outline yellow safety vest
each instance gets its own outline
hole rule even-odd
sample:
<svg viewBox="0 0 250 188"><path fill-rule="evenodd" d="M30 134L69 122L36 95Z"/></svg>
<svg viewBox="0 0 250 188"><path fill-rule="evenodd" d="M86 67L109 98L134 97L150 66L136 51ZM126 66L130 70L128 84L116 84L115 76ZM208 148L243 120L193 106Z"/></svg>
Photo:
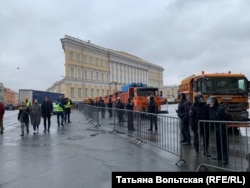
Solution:
<svg viewBox="0 0 250 188"><path fill-rule="evenodd" d="M31 106L31 102L29 101L27 101L26 104L27 107L30 107Z"/></svg>
<svg viewBox="0 0 250 188"><path fill-rule="evenodd" d="M65 108L70 108L71 107L70 102L69 100L65 106Z"/></svg>
<svg viewBox="0 0 250 188"><path fill-rule="evenodd" d="M63 108L58 104L60 103L56 103L55 106L55 111L58 112L63 112Z"/></svg>

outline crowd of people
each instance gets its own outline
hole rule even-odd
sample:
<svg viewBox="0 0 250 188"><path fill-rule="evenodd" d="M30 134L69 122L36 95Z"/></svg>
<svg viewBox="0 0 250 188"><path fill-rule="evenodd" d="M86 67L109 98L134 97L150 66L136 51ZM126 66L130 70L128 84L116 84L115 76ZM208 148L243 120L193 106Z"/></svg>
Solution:
<svg viewBox="0 0 250 188"><path fill-rule="evenodd" d="M123 124L124 122L124 111L126 111L128 120L127 123L128 132L129 131L135 131L134 122L134 115L133 110L134 112L134 105L133 100L130 96L128 99L126 103L122 103L119 97L117 97L117 98L114 105L112 102L112 100L110 97L107 104L109 116L110 118L113 117L113 108L117 109L116 110L117 115L118 119L118 124ZM153 124L156 132L158 130L157 123L157 119L158 107L155 101L154 100L154 96L149 96L148 100L149 104L148 109L150 124L150 129L149 127L148 131L153 131ZM99 111L101 112L101 116L104 117L105 117L105 110L106 104L105 106L104 101L101 96L96 102L95 104L94 101L90 99L90 105L98 107L100 107Z"/></svg>
<svg viewBox="0 0 250 188"><path fill-rule="evenodd" d="M178 107L176 110L178 116L181 120L182 144L187 145L191 145L190 125L193 132L193 145L195 149L197 158L200 154L200 141L203 141L202 145L203 149L203 155L210 158L209 148L210 134L213 126L215 128L216 142L216 156L212 157L212 159L222 161L224 165L228 164L228 131L226 123L211 123L214 121L228 121L233 120L231 116L223 107L219 105L217 98L214 96L210 96L207 101L205 101L202 94L196 94L194 98L194 102L192 103L188 101L184 93L179 93L178 98L179 102ZM202 120L209 120L212 122L206 121L199 121Z"/></svg>
<svg viewBox="0 0 250 188"><path fill-rule="evenodd" d="M44 101L39 105L37 99L34 99L32 102L26 97L24 102L22 103L20 108L19 109L18 116L17 118L21 125L21 136L24 136L25 132L29 135L29 128L30 124L32 125L33 129L33 134L37 134L39 129L39 126L41 122L41 119L43 119L44 130L42 131L45 133L50 132L51 120L51 118L53 114L53 106L52 101L48 98L50 97L45 97ZM71 123L70 118L72 101L68 98L66 98L60 97L55 104L55 112L57 117L57 121L58 127L62 126L66 123Z"/></svg>
<svg viewBox="0 0 250 188"><path fill-rule="evenodd" d="M202 137L203 155L207 157L211 156L209 152L210 130L211 126L215 127L216 142L217 156L211 158L217 160L222 160L224 165L228 163L228 142L227 125L224 123L217 123L209 124L204 122L200 123L199 120L223 121L227 121L231 120L231 116L226 112L224 108L220 106L216 97L210 96L206 102L201 94L197 94L194 98L194 102L192 103L187 99L185 93L180 93L178 96L179 103L176 112L181 121L181 129L182 139L181 141L183 145L191 145L191 139L190 126L193 133L193 145L195 149L197 158L200 154L200 142ZM44 129L43 132L45 133L50 131L51 117L53 114L53 107L52 103L48 97L46 97L40 106L35 98L32 103L27 97L19 109L18 117L17 117L21 124L21 136L24 136L25 130L28 135L29 133L29 123L31 123L33 130L33 134L37 134L42 118L43 120ZM124 115L124 109L127 111L128 121L127 127L130 132L135 130L134 126L133 115L134 106L132 98L128 98L127 104L123 104L118 97L114 106L110 97L107 107L110 109L108 111L110 119L113 115L112 107L116 108L119 125L124 123L123 113ZM70 117L72 101L68 98L59 97L55 105L58 127L62 126L66 123L71 123ZM149 96L149 104L148 109L150 124L148 131L158 130L157 121L157 109L158 109L153 96ZM104 101L101 97L95 104L92 100L90 104L100 107L102 117L105 117L105 106ZM4 129L3 125L4 107L0 100L0 130L2 135Z"/></svg>

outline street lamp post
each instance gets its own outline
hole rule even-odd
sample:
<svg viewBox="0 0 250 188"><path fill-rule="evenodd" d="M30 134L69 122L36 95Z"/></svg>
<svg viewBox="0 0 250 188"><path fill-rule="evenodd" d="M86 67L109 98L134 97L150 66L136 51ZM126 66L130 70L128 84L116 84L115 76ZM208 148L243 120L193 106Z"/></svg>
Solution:
<svg viewBox="0 0 250 188"><path fill-rule="evenodd" d="M115 90L114 91L118 90L117 89L117 84L118 84L120 83L116 81L112 81L111 83L110 81L110 85L114 85L115 86ZM111 88L110 89L111 91Z"/></svg>

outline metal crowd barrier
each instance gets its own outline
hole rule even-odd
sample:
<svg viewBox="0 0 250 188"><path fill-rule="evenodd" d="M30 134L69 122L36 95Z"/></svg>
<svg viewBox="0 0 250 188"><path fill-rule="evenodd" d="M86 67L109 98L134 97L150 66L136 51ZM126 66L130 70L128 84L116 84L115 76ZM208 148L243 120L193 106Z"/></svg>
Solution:
<svg viewBox="0 0 250 188"><path fill-rule="evenodd" d="M196 170L197 172L202 168L200 167L209 168L225 171L231 171L235 172L250 171L250 122L232 121L215 121L201 120L198 127L199 143L199 164ZM203 143L204 137L201 135L206 135L206 131L208 131L208 143ZM205 151L207 146L209 155L206 155Z"/></svg>
<svg viewBox="0 0 250 188"><path fill-rule="evenodd" d="M180 119L175 117L171 117L161 114L153 114L134 111L130 111L123 109L100 107L88 105L84 105L81 107L79 107L83 112L86 118L87 118L98 126L102 126L110 128L117 133L124 133L131 136L135 138L133 142L135 144L143 144L147 143L164 150L174 155L178 156L180 160L176 163L177 165L181 162L187 163L183 158L182 154L181 135L181 124ZM128 113L133 113L133 120L134 130L128 130ZM158 130L155 130L155 126L153 123L153 129L154 130L150 131L150 119L157 120L157 126ZM110 110L112 114L112 117L110 117ZM117 117L120 116L120 119Z"/></svg>

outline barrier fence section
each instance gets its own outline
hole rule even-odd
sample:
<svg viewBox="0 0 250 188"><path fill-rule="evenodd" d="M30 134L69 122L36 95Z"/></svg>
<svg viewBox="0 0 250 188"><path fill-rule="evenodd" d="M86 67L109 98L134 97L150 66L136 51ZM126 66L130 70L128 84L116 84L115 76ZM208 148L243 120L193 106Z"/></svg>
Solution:
<svg viewBox="0 0 250 188"><path fill-rule="evenodd" d="M182 154L181 135L181 124L180 119L175 117L171 117L161 114L153 114L114 108L100 107L88 105L82 105L79 109L83 111L83 113L87 118L98 126L102 126L107 127L113 129L113 132L124 133L129 135L135 138L133 144L143 144L147 143L164 150L180 158L176 164L179 164L179 162L187 163L183 158ZM128 125L131 120L134 130L131 127L130 131ZM154 122L157 122L157 131L156 128ZM152 129L151 131L150 123L152 121Z"/></svg>
<svg viewBox="0 0 250 188"><path fill-rule="evenodd" d="M246 171L250 171L250 122L232 121L216 121L200 120L198 126L199 148L199 164L196 171L199 171L201 167L207 168L211 168L226 171L241 172Z"/></svg>

